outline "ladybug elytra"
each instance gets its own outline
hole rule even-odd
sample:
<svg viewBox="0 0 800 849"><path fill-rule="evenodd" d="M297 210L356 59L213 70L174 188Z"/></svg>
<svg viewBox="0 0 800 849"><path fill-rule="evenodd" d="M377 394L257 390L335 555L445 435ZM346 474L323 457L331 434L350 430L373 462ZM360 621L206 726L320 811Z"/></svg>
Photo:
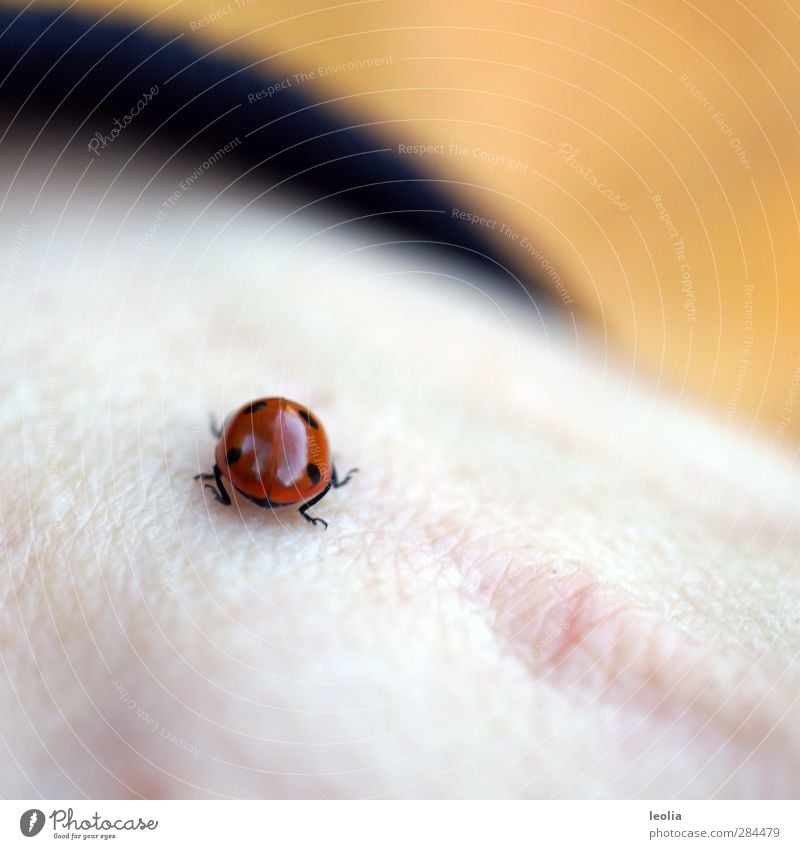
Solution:
<svg viewBox="0 0 800 849"><path fill-rule="evenodd" d="M317 418L304 406L281 397L270 397L252 401L230 415L220 431L212 424L211 431L218 439L215 451L215 462L212 473L196 475L194 480L215 481L215 486L206 484L220 503L227 506L232 503L223 483L223 477L227 478L234 490L258 506L274 508L299 504L299 511L308 522L328 526L324 519L308 515L307 509L317 503L333 488L344 486L358 469L351 469L341 481L331 460L327 435Z"/></svg>

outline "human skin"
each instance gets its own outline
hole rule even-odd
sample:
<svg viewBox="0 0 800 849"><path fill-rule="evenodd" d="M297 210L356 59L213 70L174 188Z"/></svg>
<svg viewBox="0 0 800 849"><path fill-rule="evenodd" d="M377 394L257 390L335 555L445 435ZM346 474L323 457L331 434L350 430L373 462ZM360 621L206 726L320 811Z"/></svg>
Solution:
<svg viewBox="0 0 800 849"><path fill-rule="evenodd" d="M518 300L481 292L476 272L377 245L393 237L368 229L339 228L311 210L281 220L304 201L272 193L257 201L218 164L159 218L159 211L192 163L129 156L123 139L84 174L88 154L78 146L48 175L59 149L27 153L3 161L3 187L13 184L0 214L6 275L0 303L3 397L1 458L5 476L0 513L4 563L0 620L0 794L5 797L787 797L800 791L798 570L800 490L790 445L726 428L711 412L650 380L635 378L588 331ZM208 412L221 416L251 398L275 394L305 402L325 424L339 469L359 466L359 475L313 508L331 527L312 527L292 507L271 513L244 502L224 508L192 477L214 462Z"/></svg>

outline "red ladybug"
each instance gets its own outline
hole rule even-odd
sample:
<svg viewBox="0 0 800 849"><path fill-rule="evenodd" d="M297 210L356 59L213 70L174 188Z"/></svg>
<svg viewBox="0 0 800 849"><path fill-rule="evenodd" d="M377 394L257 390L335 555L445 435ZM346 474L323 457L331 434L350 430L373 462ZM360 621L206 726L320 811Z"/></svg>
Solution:
<svg viewBox="0 0 800 849"><path fill-rule="evenodd" d="M307 510L322 499L330 489L344 486L358 469L351 469L343 480L339 480L331 459L327 436L321 424L304 406L281 397L272 397L254 400L228 417L221 431L211 424L212 435L218 437L213 473L196 475L194 479L215 480L216 487L206 484L220 503L230 506L231 500L223 485L222 476L226 477L237 492L260 507L274 508L300 503L299 511L307 521L327 527L325 520L308 515Z"/></svg>

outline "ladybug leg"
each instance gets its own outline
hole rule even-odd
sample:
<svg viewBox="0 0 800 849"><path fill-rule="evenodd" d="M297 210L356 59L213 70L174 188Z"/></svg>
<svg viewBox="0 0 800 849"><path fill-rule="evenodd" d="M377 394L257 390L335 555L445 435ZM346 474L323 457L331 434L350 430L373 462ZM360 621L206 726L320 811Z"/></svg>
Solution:
<svg viewBox="0 0 800 849"><path fill-rule="evenodd" d="M222 429L218 427L215 416L212 411L209 415L209 420L210 430L213 436L219 439L222 435Z"/></svg>
<svg viewBox="0 0 800 849"><path fill-rule="evenodd" d="M347 484L350 480L353 474L359 471L358 468L353 468L349 470L345 477L340 481L339 481L335 465L332 470L332 488L339 488Z"/></svg>
<svg viewBox="0 0 800 849"><path fill-rule="evenodd" d="M306 511L312 506L320 501L334 485L332 481L327 488L310 500L299 507L299 512L306 520L314 525L321 524L326 530L329 524L323 519L319 517L311 517Z"/></svg>
<svg viewBox="0 0 800 849"><path fill-rule="evenodd" d="M299 508L300 514L309 522L313 525L321 524L326 530L328 527L328 523L323 519L319 517L313 517L308 515L306 511L309 505L304 505Z"/></svg>
<svg viewBox="0 0 800 849"><path fill-rule="evenodd" d="M227 507L231 504L231 500L224 487L220 471L217 465L215 464L212 469L215 478L215 482L219 492L215 492L215 499ZM213 487L206 486L213 490Z"/></svg>
<svg viewBox="0 0 800 849"><path fill-rule="evenodd" d="M232 503L230 498L224 487L218 466L215 464L213 468L213 474L199 474L194 477L195 480L215 480L217 488L208 484L205 485L206 488L212 491L216 500L226 506L228 506Z"/></svg>

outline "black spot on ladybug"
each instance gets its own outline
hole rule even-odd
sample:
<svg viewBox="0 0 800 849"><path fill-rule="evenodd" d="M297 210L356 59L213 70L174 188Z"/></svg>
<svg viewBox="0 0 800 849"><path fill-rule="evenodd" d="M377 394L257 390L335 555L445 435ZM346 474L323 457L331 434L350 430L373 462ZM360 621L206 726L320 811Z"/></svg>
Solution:
<svg viewBox="0 0 800 849"><path fill-rule="evenodd" d="M236 447L229 450L226 455L226 461L229 466L236 462L241 456L242 452L240 448Z"/></svg>
<svg viewBox="0 0 800 849"><path fill-rule="evenodd" d="M308 465L306 470L309 478L311 480L312 484L316 485L320 481L321 477L320 469L317 465L312 463Z"/></svg>
<svg viewBox="0 0 800 849"><path fill-rule="evenodd" d="M252 414L258 412L263 409L267 407L267 402L261 401L252 404L242 410L242 414Z"/></svg>
<svg viewBox="0 0 800 849"><path fill-rule="evenodd" d="M315 429L319 429L319 426L317 422L309 413L302 409L298 409L297 412L300 417L311 427Z"/></svg>

